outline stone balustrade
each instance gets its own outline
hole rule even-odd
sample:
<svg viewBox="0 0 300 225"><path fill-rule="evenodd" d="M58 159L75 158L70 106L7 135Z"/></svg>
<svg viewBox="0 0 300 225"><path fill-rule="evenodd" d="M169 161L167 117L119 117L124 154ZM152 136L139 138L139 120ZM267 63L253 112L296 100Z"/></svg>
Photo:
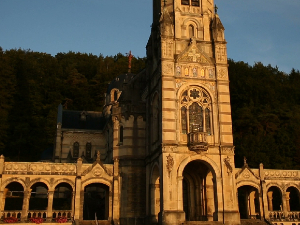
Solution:
<svg viewBox="0 0 300 225"><path fill-rule="evenodd" d="M195 151L207 151L208 147L207 140L207 133L205 132L192 132L188 134L188 145L190 149L190 150Z"/></svg>

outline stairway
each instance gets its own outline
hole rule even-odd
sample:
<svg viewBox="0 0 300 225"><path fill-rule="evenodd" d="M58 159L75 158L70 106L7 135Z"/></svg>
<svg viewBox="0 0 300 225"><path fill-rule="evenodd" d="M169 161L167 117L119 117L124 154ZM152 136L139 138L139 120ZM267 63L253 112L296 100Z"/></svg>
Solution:
<svg viewBox="0 0 300 225"><path fill-rule="evenodd" d="M241 225L267 225L269 224L264 221L265 220L256 219L241 219Z"/></svg>

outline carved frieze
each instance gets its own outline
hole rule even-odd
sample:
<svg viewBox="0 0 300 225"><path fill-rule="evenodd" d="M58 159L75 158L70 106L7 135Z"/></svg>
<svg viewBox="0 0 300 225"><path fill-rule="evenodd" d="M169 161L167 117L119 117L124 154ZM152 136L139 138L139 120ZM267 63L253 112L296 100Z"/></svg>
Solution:
<svg viewBox="0 0 300 225"><path fill-rule="evenodd" d="M17 163L13 162L15 163L5 163L4 172L11 173L16 173L20 172L25 173L52 173L75 173L76 171L76 165L74 164L69 164L49 163Z"/></svg>
<svg viewBox="0 0 300 225"><path fill-rule="evenodd" d="M285 170L287 171L275 170L266 170L264 173L265 177L268 178L281 178L279 177L286 178L294 178L299 176L299 175L298 171L293 171Z"/></svg>

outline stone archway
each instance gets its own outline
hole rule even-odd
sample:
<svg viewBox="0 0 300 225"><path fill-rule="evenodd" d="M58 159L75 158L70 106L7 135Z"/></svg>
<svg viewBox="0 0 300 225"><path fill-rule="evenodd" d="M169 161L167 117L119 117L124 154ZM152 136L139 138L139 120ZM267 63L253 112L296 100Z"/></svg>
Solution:
<svg viewBox="0 0 300 225"><path fill-rule="evenodd" d="M158 221L158 215L160 211L160 182L159 169L157 165L155 165L152 171L152 174L150 186L150 198L151 222L153 223L157 223Z"/></svg>
<svg viewBox="0 0 300 225"><path fill-rule="evenodd" d="M210 166L200 160L195 160L188 163L185 167L183 171L182 191L183 197L183 209L186 215L186 221L217 221L217 205L218 207L217 199L217 195L216 178L214 172Z"/></svg>
<svg viewBox="0 0 300 225"><path fill-rule="evenodd" d="M16 211L20 211L22 210L24 194L24 189L23 187L20 183L16 182L11 182L5 187L4 191L5 201L4 210L9 210L9 211L13 210ZM20 218L21 216L20 212L17 216L16 214L15 217L16 217ZM10 216L14 216L12 214L9 214L8 217Z"/></svg>
<svg viewBox="0 0 300 225"><path fill-rule="evenodd" d="M100 183L93 183L86 186L85 186L84 190L84 194L83 215L83 220L95 220L97 216L97 220L108 220L109 216L109 188L107 185Z"/></svg>
<svg viewBox="0 0 300 225"><path fill-rule="evenodd" d="M282 211L282 194L281 190L277 187L275 186L273 186L269 188L267 192L268 202L268 210L271 211Z"/></svg>
<svg viewBox="0 0 300 225"><path fill-rule="evenodd" d="M258 219L261 217L260 213L260 209L259 194L257 188L247 185L245 185L238 188L238 201L240 216L241 219Z"/></svg>
<svg viewBox="0 0 300 225"><path fill-rule="evenodd" d="M288 188L287 187L286 193L287 207L287 211L300 211L300 204L299 193L298 189L292 186Z"/></svg>

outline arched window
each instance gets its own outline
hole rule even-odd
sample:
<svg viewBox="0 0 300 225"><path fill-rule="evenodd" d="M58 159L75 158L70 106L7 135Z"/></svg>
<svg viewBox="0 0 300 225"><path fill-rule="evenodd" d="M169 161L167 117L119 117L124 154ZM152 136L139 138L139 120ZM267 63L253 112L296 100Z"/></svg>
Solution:
<svg viewBox="0 0 300 225"><path fill-rule="evenodd" d="M92 147L91 143L87 142L89 143L86 143L86 158L90 159L91 157L91 153Z"/></svg>
<svg viewBox="0 0 300 225"><path fill-rule="evenodd" d="M117 101L118 97L117 95L117 91L114 91L114 101Z"/></svg>
<svg viewBox="0 0 300 225"><path fill-rule="evenodd" d="M119 144L123 144L123 126L120 126L119 129Z"/></svg>
<svg viewBox="0 0 300 225"><path fill-rule="evenodd" d="M211 99L208 93L202 88L194 86L196 87L191 87L185 91L183 93L181 97L181 132L185 134L199 132L204 132L211 136L212 132L212 124Z"/></svg>
<svg viewBox="0 0 300 225"><path fill-rule="evenodd" d="M79 156L79 143L77 142L76 141L73 145L73 156L74 158L78 158Z"/></svg>
<svg viewBox="0 0 300 225"><path fill-rule="evenodd" d="M194 26L193 25L189 25L189 38L195 37L194 36Z"/></svg>

